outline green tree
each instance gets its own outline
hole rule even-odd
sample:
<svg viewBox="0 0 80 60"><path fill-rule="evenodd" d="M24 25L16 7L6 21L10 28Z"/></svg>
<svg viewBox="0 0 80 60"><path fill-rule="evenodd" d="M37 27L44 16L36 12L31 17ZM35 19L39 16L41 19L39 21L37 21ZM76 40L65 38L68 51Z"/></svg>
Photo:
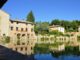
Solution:
<svg viewBox="0 0 80 60"><path fill-rule="evenodd" d="M73 31L77 31L78 27L78 24L76 20L74 20L71 22L71 26L73 30Z"/></svg>
<svg viewBox="0 0 80 60"><path fill-rule="evenodd" d="M52 25L54 24L55 25L60 25L60 20L59 19L56 19L52 20L53 21L49 24Z"/></svg>
<svg viewBox="0 0 80 60"><path fill-rule="evenodd" d="M63 20L59 23L62 23L60 25L64 27L66 31L69 31L71 29L70 25L71 27L71 22L69 21Z"/></svg>
<svg viewBox="0 0 80 60"><path fill-rule="evenodd" d="M52 20L53 21L49 24L52 25L59 25L64 27L67 32L73 32L71 31L75 32L73 31L78 31L78 27L80 26L80 21L78 20L71 20L73 21L63 20L56 19Z"/></svg>
<svg viewBox="0 0 80 60"><path fill-rule="evenodd" d="M63 35L63 33L58 31L59 30L54 30L56 31L50 31L49 34L51 35L60 36L58 35Z"/></svg>
<svg viewBox="0 0 80 60"><path fill-rule="evenodd" d="M43 34L41 35L48 34L49 30L49 23L47 22L37 22L35 28L36 29L34 29L37 34Z"/></svg>
<svg viewBox="0 0 80 60"><path fill-rule="evenodd" d="M35 22L35 19L32 11L30 11L27 17L27 21L31 22Z"/></svg>
<svg viewBox="0 0 80 60"><path fill-rule="evenodd" d="M80 36L77 36L77 39L80 43Z"/></svg>

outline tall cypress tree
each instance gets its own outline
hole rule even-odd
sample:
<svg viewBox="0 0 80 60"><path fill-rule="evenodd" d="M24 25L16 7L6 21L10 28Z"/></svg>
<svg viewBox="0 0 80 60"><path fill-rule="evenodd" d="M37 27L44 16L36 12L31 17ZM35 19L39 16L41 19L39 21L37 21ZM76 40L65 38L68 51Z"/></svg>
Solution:
<svg viewBox="0 0 80 60"><path fill-rule="evenodd" d="M30 11L27 17L27 21L31 22L35 22L35 19L32 11Z"/></svg>

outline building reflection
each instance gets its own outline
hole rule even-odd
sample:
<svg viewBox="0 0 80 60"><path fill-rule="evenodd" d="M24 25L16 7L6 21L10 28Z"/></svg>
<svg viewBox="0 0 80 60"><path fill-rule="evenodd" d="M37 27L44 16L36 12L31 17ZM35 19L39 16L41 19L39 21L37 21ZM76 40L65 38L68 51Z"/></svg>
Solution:
<svg viewBox="0 0 80 60"><path fill-rule="evenodd" d="M29 55L24 55L18 52L12 50L0 45L0 60L35 60L34 57L34 55L31 55L27 56Z"/></svg>
<svg viewBox="0 0 80 60"><path fill-rule="evenodd" d="M79 46L73 47L69 46L71 47L67 47L66 46L65 51L55 52L51 52L52 56L58 58L61 56L70 56L68 55L76 56L80 56Z"/></svg>

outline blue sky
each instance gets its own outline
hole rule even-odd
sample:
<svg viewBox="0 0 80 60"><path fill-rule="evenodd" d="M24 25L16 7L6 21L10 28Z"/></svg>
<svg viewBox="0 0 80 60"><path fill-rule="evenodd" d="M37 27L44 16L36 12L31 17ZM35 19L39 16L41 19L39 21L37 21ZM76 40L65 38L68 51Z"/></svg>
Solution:
<svg viewBox="0 0 80 60"><path fill-rule="evenodd" d="M2 10L3 10L10 14L11 15L11 19L21 19L19 20L24 19L26 19L27 14L32 10L34 14L36 22L37 21L50 21L54 19L59 19L64 20L62 19L67 20L72 20L76 19L80 20L80 0L8 0L8 2L3 6Z"/></svg>

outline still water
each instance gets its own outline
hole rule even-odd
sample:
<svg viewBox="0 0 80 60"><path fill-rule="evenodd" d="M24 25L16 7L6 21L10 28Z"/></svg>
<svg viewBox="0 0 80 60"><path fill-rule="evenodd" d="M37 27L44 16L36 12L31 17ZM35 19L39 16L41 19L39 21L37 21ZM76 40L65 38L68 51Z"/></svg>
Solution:
<svg viewBox="0 0 80 60"><path fill-rule="evenodd" d="M64 52L63 53L47 53L47 54L35 54L30 56L27 56L27 55L23 55L10 49L8 49L2 46L0 46L0 60L80 60L80 52L78 52L76 51L76 53L73 52L73 53L69 53L68 54ZM76 54L77 53L77 54Z"/></svg>
<svg viewBox="0 0 80 60"><path fill-rule="evenodd" d="M57 57L55 57L50 54L39 54L35 55L36 60L80 60L80 56L70 55L64 55Z"/></svg>

